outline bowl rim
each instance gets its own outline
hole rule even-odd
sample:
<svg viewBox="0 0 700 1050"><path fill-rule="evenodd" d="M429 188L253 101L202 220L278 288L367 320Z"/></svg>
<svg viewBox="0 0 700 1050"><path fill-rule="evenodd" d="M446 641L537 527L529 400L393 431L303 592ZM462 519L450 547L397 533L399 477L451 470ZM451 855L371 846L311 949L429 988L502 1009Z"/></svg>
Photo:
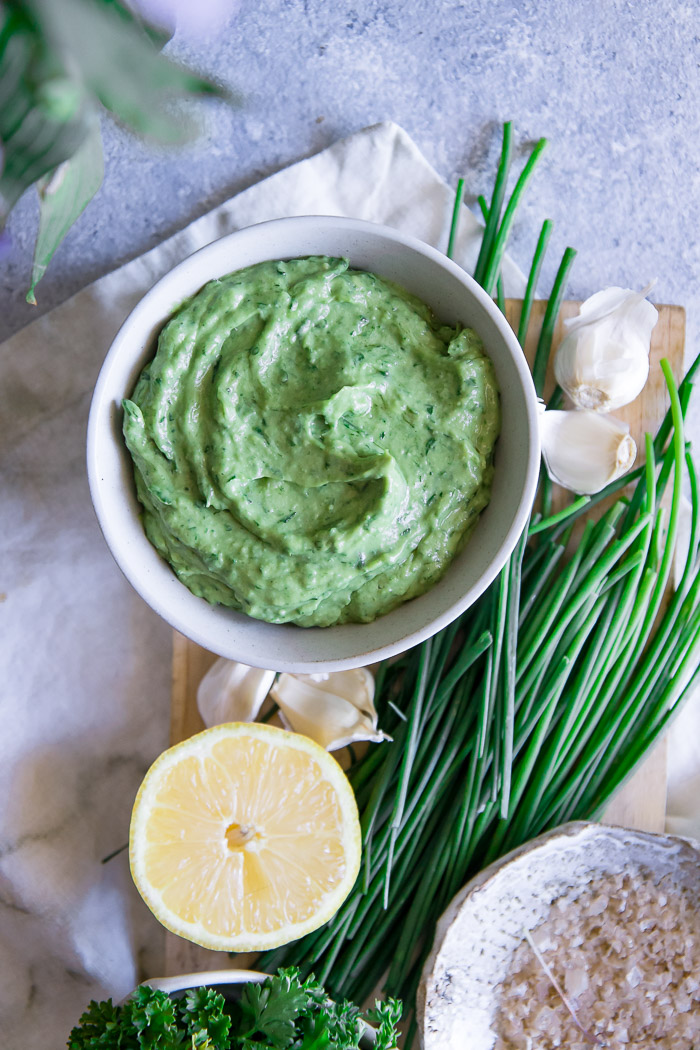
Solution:
<svg viewBox="0 0 700 1050"><path fill-rule="evenodd" d="M87 472L92 503L105 541L120 570L139 595L167 623L204 648L221 655L262 666L258 654L246 661L245 643L225 647L169 604L157 585L143 579L119 540L118 529L112 528L101 471L99 446L109 405L108 390L112 369L133 341L133 333L164 325L174 308L154 320L152 305L169 285L200 269L210 256L216 256L236 241L252 237L267 228L308 234L310 222L320 231L373 235L414 252L454 277L486 312L508 350L524 401L529 438L526 469L517 511L487 567L463 593L418 628L394 631L394 640L381 645L372 644L372 624L335 625L321 628L287 624L282 626L312 636L313 632L352 629L368 634L360 654L317 659L310 653L297 659L280 658L270 652L267 667L278 671L303 672L350 669L395 656L435 635L470 607L494 580L506 562L528 520L536 492L540 458L536 395L530 369L509 323L493 301L465 270L438 250L415 237L385 225L346 217L322 215L302 215L268 220L242 228L211 241L172 267L151 286L123 321L103 361L92 395L87 428ZM188 298L214 278L204 271ZM410 602L406 602L385 615L394 617ZM260 628L279 627L257 619ZM173 573L174 582L185 588ZM315 253L306 250L297 257ZM283 252L279 257L293 257Z"/></svg>
<svg viewBox="0 0 700 1050"><path fill-rule="evenodd" d="M200 987L208 987L217 985L257 983L262 983L270 974L260 971L236 968L205 971L196 971L169 976L149 978L141 982L138 987L146 986L169 994Z"/></svg>

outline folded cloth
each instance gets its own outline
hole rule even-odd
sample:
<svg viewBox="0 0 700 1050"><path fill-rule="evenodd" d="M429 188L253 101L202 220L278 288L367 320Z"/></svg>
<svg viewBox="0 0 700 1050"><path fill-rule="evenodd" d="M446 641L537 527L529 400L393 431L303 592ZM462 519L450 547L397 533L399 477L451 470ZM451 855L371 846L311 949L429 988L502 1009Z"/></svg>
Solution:
<svg viewBox="0 0 700 1050"><path fill-rule="evenodd" d="M3 501L0 505L3 715L4 731L0 740L0 788L5 800L0 838L0 1015L3 1019L3 1046L32 1050L60 1044L90 997L125 996L141 976L161 970L162 935L132 887L124 854L103 865L100 860L127 841L130 808L146 767L167 744L172 632L126 584L108 553L92 511L84 468L85 431L91 392L105 354L122 321L147 289L175 264L211 240L257 221L298 214L338 214L389 224L443 249L447 245L453 193L398 126L385 122L362 131L244 191L149 252L99 280L6 341L0 351L0 440ZM456 261L471 266L480 237L478 221L464 207L455 252ZM522 275L508 260L503 274L510 294L522 292Z"/></svg>

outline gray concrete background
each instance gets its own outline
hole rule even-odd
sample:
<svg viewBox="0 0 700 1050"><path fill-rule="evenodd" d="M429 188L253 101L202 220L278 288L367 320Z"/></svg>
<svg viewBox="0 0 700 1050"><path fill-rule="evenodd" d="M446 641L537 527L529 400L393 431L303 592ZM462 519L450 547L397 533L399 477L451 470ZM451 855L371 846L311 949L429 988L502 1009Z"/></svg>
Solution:
<svg viewBox="0 0 700 1050"><path fill-rule="evenodd" d="M236 109L211 100L194 106L203 128L199 138L181 151L167 151L139 142L105 118L106 177L102 189L67 238L39 288L37 309L24 304L38 211L33 192L27 193L11 217L12 250L0 266L0 340L95 279L158 241L254 181L362 127L388 117L402 125L445 179L466 176L469 203L492 185L503 119L514 120L517 155L542 134L551 142L516 224L511 253L526 269L542 218L551 217L556 225L539 292L546 296L562 249L569 243L579 250L567 294L581 298L609 284L640 286L657 276L653 299L686 305L690 353L700 326L696 303L700 273L697 231L700 224L700 6L671 0L593 0L433 2L378 0L325 3L320 0L244 0L223 27L196 41L177 33L167 50L242 94Z"/></svg>

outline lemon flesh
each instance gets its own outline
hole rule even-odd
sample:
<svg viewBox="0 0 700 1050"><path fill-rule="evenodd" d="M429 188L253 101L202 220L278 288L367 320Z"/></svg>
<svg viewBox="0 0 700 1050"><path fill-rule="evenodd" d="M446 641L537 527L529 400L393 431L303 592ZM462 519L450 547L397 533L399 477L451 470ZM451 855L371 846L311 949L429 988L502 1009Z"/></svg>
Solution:
<svg viewBox="0 0 700 1050"><path fill-rule="evenodd" d="M352 788L337 762L327 752L306 737L261 724L235 723L211 728L169 749L152 765L140 789L133 810L130 837L130 861L133 880L149 908L167 929L208 948L230 951L257 951L282 945L317 928L330 919L350 891L358 873L361 852L359 820Z"/></svg>

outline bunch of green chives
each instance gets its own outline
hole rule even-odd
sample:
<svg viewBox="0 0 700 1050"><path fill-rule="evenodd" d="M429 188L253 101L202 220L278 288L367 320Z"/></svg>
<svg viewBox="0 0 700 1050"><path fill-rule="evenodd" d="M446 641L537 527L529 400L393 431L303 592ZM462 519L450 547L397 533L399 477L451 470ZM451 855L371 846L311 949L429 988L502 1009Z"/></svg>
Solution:
<svg viewBox="0 0 700 1050"><path fill-rule="evenodd" d="M699 356L678 390L667 362L661 362L672 403L655 439L646 438L646 464L592 498L576 498L561 512L550 515L550 488L543 478L540 488L541 513L534 516L497 580L461 618L427 642L379 668L376 693L381 723L395 743L376 746L349 772L359 806L364 843L363 867L353 890L333 920L322 929L261 959L264 968L295 964L315 975L337 995L362 1002L382 980L386 993L412 1003L437 920L455 892L484 865L545 830L572 819L595 818L666 727L700 673L700 548L698 484L692 458L684 443L683 424ZM515 211L546 142L539 141L503 208L511 151L511 126L505 124L501 160L490 205L482 203L486 224L475 276L489 293L499 295L500 264ZM574 251L566 249L548 304L532 370L536 387L541 394L556 321ZM679 584L665 611L662 607L675 549L684 467L688 474L692 499L690 542ZM543 223L527 285L517 338L524 345L538 275L551 231L550 221ZM632 495L620 495L597 521L587 521L572 556L564 557L576 520L594 504L621 491L632 480ZM462 194L459 185L450 240L451 251ZM668 517L660 503L669 484L672 492Z"/></svg>

